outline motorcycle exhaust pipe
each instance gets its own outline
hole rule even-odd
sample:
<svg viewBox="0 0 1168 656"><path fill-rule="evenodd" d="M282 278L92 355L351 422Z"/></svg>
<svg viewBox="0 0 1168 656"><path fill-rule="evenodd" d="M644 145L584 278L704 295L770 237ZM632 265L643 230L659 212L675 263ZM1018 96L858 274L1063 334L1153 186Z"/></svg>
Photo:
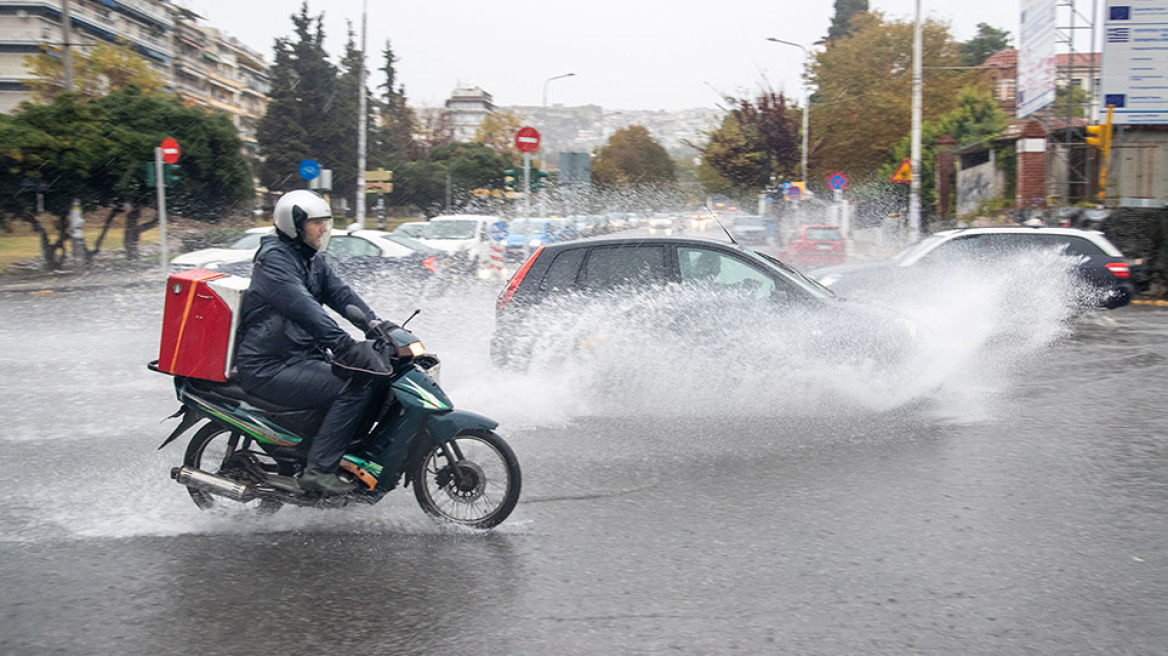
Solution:
<svg viewBox="0 0 1168 656"><path fill-rule="evenodd" d="M240 502L247 502L255 499L259 496L251 486L243 484L191 467L184 466L171 469L171 477L178 483L185 486L198 489Z"/></svg>

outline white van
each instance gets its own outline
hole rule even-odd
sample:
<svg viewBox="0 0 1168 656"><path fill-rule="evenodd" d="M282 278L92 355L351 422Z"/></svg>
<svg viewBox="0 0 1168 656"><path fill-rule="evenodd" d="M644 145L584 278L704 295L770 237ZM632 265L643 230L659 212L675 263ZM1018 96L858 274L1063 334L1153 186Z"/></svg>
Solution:
<svg viewBox="0 0 1168 656"><path fill-rule="evenodd" d="M505 221L500 217L485 215L439 215L430 220L424 235L418 241L461 258L465 257L469 270L477 274L489 268L491 238L488 230L493 224Z"/></svg>

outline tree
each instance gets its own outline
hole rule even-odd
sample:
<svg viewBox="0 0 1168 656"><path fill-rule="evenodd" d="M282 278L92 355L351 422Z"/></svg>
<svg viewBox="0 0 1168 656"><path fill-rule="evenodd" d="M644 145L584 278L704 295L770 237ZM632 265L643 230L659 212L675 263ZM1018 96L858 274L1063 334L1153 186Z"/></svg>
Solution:
<svg viewBox="0 0 1168 656"><path fill-rule="evenodd" d="M268 110L257 126L257 140L265 160L260 172L261 182L271 190L288 190L302 187L303 182L297 175L299 161L308 158L318 159L325 168L343 167L345 163L333 161L332 157L339 146L336 134L347 126L351 136L356 124L352 117L345 123L344 108L333 107L337 99L337 68L328 61L324 47L323 14L314 17L308 16L306 1L298 13L291 16L295 29L296 41L277 37L274 47L275 53ZM335 175L333 185L356 184Z"/></svg>
<svg viewBox="0 0 1168 656"><path fill-rule="evenodd" d="M388 39L383 50L384 65L380 70L384 75L385 81L377 87L383 90L379 107L380 125L371 135L370 161L382 166L390 168L417 155L418 149L414 142L417 120L413 110L408 107L404 85L398 85L395 90L396 78L396 64L399 60L394 54Z"/></svg>
<svg viewBox="0 0 1168 656"><path fill-rule="evenodd" d="M835 0L834 6L835 10L829 30L823 42L829 42L852 35L851 22L856 15L869 11L869 0Z"/></svg>
<svg viewBox="0 0 1168 656"><path fill-rule="evenodd" d="M165 136L175 137L182 146L181 181L168 189L168 206L177 212L214 220L250 199L253 190L237 134L228 117L186 107L172 96L148 96L131 87L100 98L86 99L74 94L62 94L46 105L25 104L14 116L0 116L0 168L6 175L0 177L0 215L11 216L28 223L40 237L47 269L60 268L69 234L68 215L75 197L85 210L108 209L103 231L91 253L98 251L113 218L128 207L125 236L126 257L135 259L139 232L157 224L137 225L139 210L154 203L154 190L145 185L145 167L153 161L154 149ZM35 192L43 191L45 211L55 217L51 225L43 225L36 213Z"/></svg>
<svg viewBox="0 0 1168 656"><path fill-rule="evenodd" d="M994 28L986 23L978 23L978 35L960 44L960 50L964 66L978 66L984 62L993 54L1009 46L1009 31Z"/></svg>
<svg viewBox="0 0 1168 656"><path fill-rule="evenodd" d="M74 49L74 91L83 97L97 97L104 94L134 86L144 93L152 95L163 93L166 83L163 75L152 69L144 58L122 43L114 44L100 43L91 47ZM25 63L34 77L27 82L38 102L48 102L64 92L63 48L56 46L44 46L40 54L25 56Z"/></svg>
<svg viewBox="0 0 1168 656"><path fill-rule="evenodd" d="M935 174L936 142L941 136L948 134L955 139L960 148L979 142L988 147L992 139L1001 136L1009 125L1009 118L994 99L990 91L973 87L967 87L960 90L956 107L935 119L922 124L920 175L923 206L936 204ZM905 136L880 171L881 177L885 180L889 179L897 167L911 152L911 136Z"/></svg>
<svg viewBox="0 0 1168 656"><path fill-rule="evenodd" d="M498 188L501 184L503 171L514 166L514 160L510 156L497 154L484 144L455 142L434 148L428 159L403 163L395 170L393 200L396 205L410 205L418 207L430 214L438 212L445 204L447 180L449 179L452 203L460 207L471 200L471 190L478 188Z"/></svg>
<svg viewBox="0 0 1168 656"><path fill-rule="evenodd" d="M729 193L722 181L728 182L735 193L758 191L770 184L773 178L793 178L801 159L798 114L790 112L784 94L766 91L753 100L735 100L737 106L727 113L718 129L710 133L707 145L701 149L703 164L710 168L703 173L699 168L699 174L705 183L715 184L716 189L706 185L706 191Z"/></svg>
<svg viewBox="0 0 1168 656"><path fill-rule="evenodd" d="M592 165L592 182L599 185L672 183L676 180L675 166L664 147L653 138L645 127L640 125L632 125L618 129L610 138L606 145L598 150Z"/></svg>
<svg viewBox="0 0 1168 656"><path fill-rule="evenodd" d="M815 172L811 177L818 178L831 171L841 171L858 181L875 172L911 127L913 24L909 22L889 21L878 11L855 16L852 22L853 34L833 42L816 56L812 66L812 79L818 90L811 101L810 130ZM944 24L928 19L922 27L924 61L929 62L923 81L923 116L925 120L933 119L956 106L959 89L973 82L975 73L941 68L960 66L959 47Z"/></svg>
<svg viewBox="0 0 1168 656"><path fill-rule="evenodd" d="M489 114L481 122L476 133L475 142L482 143L499 155L516 153L515 144L515 135L523 124L523 120L518 114L511 110L505 110Z"/></svg>

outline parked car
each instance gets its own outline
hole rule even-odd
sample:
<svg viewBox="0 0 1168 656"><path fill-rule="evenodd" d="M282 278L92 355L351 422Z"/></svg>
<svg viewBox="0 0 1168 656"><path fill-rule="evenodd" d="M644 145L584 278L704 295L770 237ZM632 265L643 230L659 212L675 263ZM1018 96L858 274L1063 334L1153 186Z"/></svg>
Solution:
<svg viewBox="0 0 1168 656"><path fill-rule="evenodd" d="M733 223L730 227L731 233L737 241L746 244L765 244L767 240L767 231L764 218L760 216L740 214L735 217Z"/></svg>
<svg viewBox="0 0 1168 656"><path fill-rule="evenodd" d="M420 242L403 236L377 230L347 230L333 229L325 253L337 273L347 280L354 281L365 279L371 275L389 274L427 280L437 277L448 278L449 264L447 255ZM217 270L250 278L252 262L250 258L246 261L222 265ZM273 229L267 228L266 232L271 233Z"/></svg>
<svg viewBox="0 0 1168 656"><path fill-rule="evenodd" d="M829 225L808 225L802 227L798 237L787 244L786 248L779 253L779 259L800 268L810 268L833 265L843 264L846 256L846 246L840 227Z"/></svg>
<svg viewBox="0 0 1168 656"><path fill-rule="evenodd" d="M169 264L171 272L183 271L191 269L197 269L217 270L223 265L241 262L250 262L259 246L262 236L272 232L273 228L269 227L260 227L247 230L244 235L227 247L202 249L179 255L171 260Z"/></svg>
<svg viewBox="0 0 1168 656"><path fill-rule="evenodd" d="M429 224L423 221L413 221L400 224L395 228L391 234L396 234L415 239L424 238Z"/></svg>
<svg viewBox="0 0 1168 656"><path fill-rule="evenodd" d="M574 225L563 219L515 219L508 225L508 234L504 242L505 251L504 258L513 261L521 261L529 254L531 249L561 241L568 241L578 238Z"/></svg>
<svg viewBox="0 0 1168 656"><path fill-rule="evenodd" d="M1090 293L1093 305L1109 309L1128 305L1133 295L1129 264L1120 251L1100 232L1066 228L1020 227L995 227L951 230L936 233L908 247L888 260L873 262L854 263L816 269L812 275L825 285L843 294L858 297L876 292L901 279L910 272L916 272L925 283L952 266L978 263L993 266L1004 258L1031 249L1055 249L1064 254L1078 259L1075 270L1078 280Z"/></svg>
<svg viewBox="0 0 1168 656"><path fill-rule="evenodd" d="M673 214L661 213L654 215L648 219L647 224L648 230L650 235L655 235L659 231L668 236L674 234L677 219Z"/></svg>
<svg viewBox="0 0 1168 656"><path fill-rule="evenodd" d="M613 293L649 293L673 286L694 292L708 304L735 300L756 301L778 313L784 310L822 312L822 342L835 344L869 340L880 345L873 349L889 356L912 345L914 330L905 320L874 307L841 301L832 291L769 255L732 244L701 239L640 237L624 239L612 238L562 243L541 247L517 270L496 300L496 328L491 341L491 359L500 367L525 367L540 339L564 339L563 331L542 325L551 320L547 313L564 310L564 304L587 303ZM856 334L839 335L851 325ZM851 321L834 321L847 316Z"/></svg>
<svg viewBox="0 0 1168 656"><path fill-rule="evenodd" d="M445 252L453 256L457 267L468 273L479 274L489 269L490 265L491 226L504 221L500 217L485 215L442 215L432 218L427 224L425 234L418 238L422 243Z"/></svg>

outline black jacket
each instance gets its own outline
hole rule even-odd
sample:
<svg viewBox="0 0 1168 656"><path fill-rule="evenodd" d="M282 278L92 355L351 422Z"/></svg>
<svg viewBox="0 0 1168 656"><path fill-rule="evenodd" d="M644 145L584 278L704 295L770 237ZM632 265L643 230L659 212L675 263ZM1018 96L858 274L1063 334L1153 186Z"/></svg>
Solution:
<svg viewBox="0 0 1168 656"><path fill-rule="evenodd" d="M371 319L374 315L366 304L334 272L325 257L300 241L293 241L279 233L264 237L255 257L250 286L243 300L237 338L236 366L241 383L270 377L285 367L307 359L327 359L325 347L337 353L354 341L325 311L322 303L345 317L345 308L350 304L358 307Z"/></svg>

